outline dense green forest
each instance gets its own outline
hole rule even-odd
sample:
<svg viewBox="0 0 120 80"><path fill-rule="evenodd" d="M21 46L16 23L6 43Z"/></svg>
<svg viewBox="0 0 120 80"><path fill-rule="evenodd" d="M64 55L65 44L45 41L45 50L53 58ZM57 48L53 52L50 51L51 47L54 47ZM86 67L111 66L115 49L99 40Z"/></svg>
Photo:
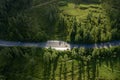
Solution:
<svg viewBox="0 0 120 80"><path fill-rule="evenodd" d="M95 43L106 42L114 40L120 40L120 0L0 0L0 40L20 41L39 42L50 40L61 40L72 43ZM33 48L23 47L0 47L0 80L120 80L120 46L116 47L102 48L94 48L90 49L82 48L73 48L72 50L60 51L55 50L50 48L46 49L31 47Z"/></svg>
<svg viewBox="0 0 120 80"><path fill-rule="evenodd" d="M73 50L69 51L58 51L50 49L33 48L15 47L1 47L0 50L0 80L119 80L120 78L120 53L119 55L120 50L120 46L118 47L104 48L96 49L98 48L93 49L89 49L81 48L78 49L74 48Z"/></svg>
<svg viewBox="0 0 120 80"><path fill-rule="evenodd" d="M53 0L5 0L1 0L0 3L0 39L8 40L21 41L44 41L52 39L63 40L68 42L77 43L89 43L104 42L114 40L119 40L120 38L120 18L119 12L120 14L120 9L119 5L120 1L118 0L108 0L110 1L104 0L61 0L53 1L52 3L41 6L40 5Z"/></svg>

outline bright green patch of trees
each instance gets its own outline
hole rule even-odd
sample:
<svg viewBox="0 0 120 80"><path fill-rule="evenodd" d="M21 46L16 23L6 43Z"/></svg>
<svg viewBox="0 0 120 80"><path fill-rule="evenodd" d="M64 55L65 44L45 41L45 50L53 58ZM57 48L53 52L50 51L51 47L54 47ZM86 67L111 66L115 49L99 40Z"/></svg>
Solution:
<svg viewBox="0 0 120 80"><path fill-rule="evenodd" d="M115 2L111 0L112 1L104 1L106 0L102 1L102 0L98 2L102 2L100 3L96 3L102 6L101 7L93 6L91 7L96 9L90 10L89 9L88 16L87 14L86 19L82 20L77 17L78 16L74 16L67 14L65 14L63 10L63 13L61 9L61 12L60 17L63 18L64 23L62 24L66 24L65 25L63 29L63 31L65 27L66 31L65 36L66 36L65 41L66 41L74 43L90 43L105 42L114 40L118 40L120 39L119 22L119 11L120 13L119 7L118 5L119 1L115 1ZM92 4L88 2L90 2L95 3L90 0L89 1L85 1L85 3L90 4ZM76 1L78 0L73 0L73 2ZM73 7L76 9L76 8L78 9L77 7ZM80 5L82 3L81 1Z"/></svg>

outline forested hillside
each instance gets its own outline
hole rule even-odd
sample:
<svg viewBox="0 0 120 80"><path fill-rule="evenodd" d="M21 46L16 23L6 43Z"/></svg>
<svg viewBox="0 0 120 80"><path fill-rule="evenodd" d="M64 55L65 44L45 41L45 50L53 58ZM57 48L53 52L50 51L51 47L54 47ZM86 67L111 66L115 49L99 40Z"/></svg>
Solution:
<svg viewBox="0 0 120 80"><path fill-rule="evenodd" d="M0 50L0 80L119 80L120 78L120 53L119 55L120 50L120 46L118 47L105 48L97 49L98 48L92 49L86 49L84 48L74 49L71 51L64 51L64 52L48 49L32 48L14 47L1 47Z"/></svg>
<svg viewBox="0 0 120 80"><path fill-rule="evenodd" d="M116 0L109 0L111 1L103 0L56 0L45 0L47 1L41 0L1 0L0 3L0 39L6 40L23 41L44 41L52 39L63 40L68 42L77 43L89 43L104 42L114 40L119 40L120 38L120 19L119 17L120 9L119 5L120 1Z"/></svg>

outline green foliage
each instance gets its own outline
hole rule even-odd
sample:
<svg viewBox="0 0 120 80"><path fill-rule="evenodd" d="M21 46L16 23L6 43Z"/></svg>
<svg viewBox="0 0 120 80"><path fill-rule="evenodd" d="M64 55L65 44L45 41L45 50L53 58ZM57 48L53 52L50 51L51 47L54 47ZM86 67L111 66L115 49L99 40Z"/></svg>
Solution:
<svg viewBox="0 0 120 80"><path fill-rule="evenodd" d="M104 42L114 40L119 40L120 37L119 32L120 34L119 20L120 22L119 15L120 12L118 4L120 2L111 0L110 1L104 0L88 0L82 1L84 0L62 0L48 4L45 6L39 7L39 5L44 4L50 0L45 1L39 0L1 0L0 3L0 39L22 41L44 41L54 39L67 41L73 43L93 43ZM64 6L60 6L59 4L64 4ZM33 7L36 6L38 7Z"/></svg>
<svg viewBox="0 0 120 80"><path fill-rule="evenodd" d="M66 27L67 31L67 37L65 41L67 41L73 43L93 43L104 42L114 40L118 40L119 38L119 26L117 27L114 26L117 24L119 25L119 23L115 23L115 24L113 23L117 21L114 21L111 23L111 20L109 15L110 13L109 14L105 11L104 7L105 8L107 7L102 6L102 3L97 4L93 3L89 3L85 4L81 3L80 5L72 4L73 3L68 3L68 5L63 7L60 7L61 12L62 16L65 20L65 21L67 28ZM112 16L114 15L112 14L111 14ZM106 10L109 11L111 10ZM110 7L109 9L111 9ZM118 21L120 20L116 20ZM83 9L84 8L86 9ZM77 14L78 13L80 14ZM114 17L115 19L115 16Z"/></svg>
<svg viewBox="0 0 120 80"><path fill-rule="evenodd" d="M14 0L3 0L5 1L1 2L0 13L0 18L1 16L0 23L0 37L1 39L10 40L28 41L45 41L47 37L44 31L43 31L37 26L36 26L35 22L31 16L30 16L26 13L32 6L32 0L16 0L18 1Z"/></svg>
<svg viewBox="0 0 120 80"><path fill-rule="evenodd" d="M119 24L120 20L120 17L119 19L120 15L119 16L120 12L120 8L119 5L120 1L116 0L112 0L108 1L106 0L102 0L103 4L104 8L105 7L108 17L109 15L111 26L113 29L113 31L116 30L116 34L114 31L113 33L113 37L111 38L115 39L119 39L120 37L119 33L120 35L120 22ZM117 38L114 37L115 35L116 37Z"/></svg>
<svg viewBox="0 0 120 80"><path fill-rule="evenodd" d="M67 5L67 2L65 1L62 1L58 2L59 7L60 6L64 6Z"/></svg>
<svg viewBox="0 0 120 80"><path fill-rule="evenodd" d="M114 80L115 79L119 79L120 73L119 65L120 59L119 55L120 57L119 51L120 53L120 48L119 46L117 47L94 49L87 49L83 48L77 49L76 48L71 51L67 51L61 52L63 51L57 51L49 49L32 48L14 47L3 48L2 46L0 49L0 78L7 80L17 80L15 79L22 80L52 80L50 79L55 80L63 79L66 80L72 79L73 80L79 79L84 80L93 79L91 80L102 79L110 79Z"/></svg>

